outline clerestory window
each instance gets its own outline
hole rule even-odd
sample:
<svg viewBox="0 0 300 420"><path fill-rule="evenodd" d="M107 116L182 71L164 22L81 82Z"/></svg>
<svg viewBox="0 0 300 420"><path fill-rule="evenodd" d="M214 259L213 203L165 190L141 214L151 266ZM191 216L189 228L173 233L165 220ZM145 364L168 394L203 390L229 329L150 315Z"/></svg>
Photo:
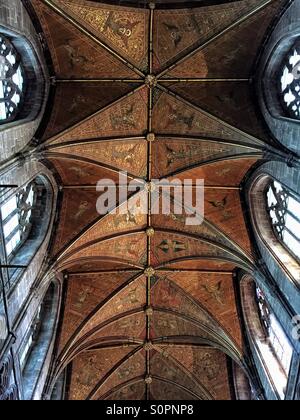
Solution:
<svg viewBox="0 0 300 420"><path fill-rule="evenodd" d="M20 109L23 97L24 85L24 74L21 57L16 50L11 41L0 33L0 124L6 123L15 120Z"/></svg>

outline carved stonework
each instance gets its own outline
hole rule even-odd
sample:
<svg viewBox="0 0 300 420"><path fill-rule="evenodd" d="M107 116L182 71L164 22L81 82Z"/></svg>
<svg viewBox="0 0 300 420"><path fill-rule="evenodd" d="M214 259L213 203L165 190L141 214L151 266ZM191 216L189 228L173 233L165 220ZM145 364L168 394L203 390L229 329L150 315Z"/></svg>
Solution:
<svg viewBox="0 0 300 420"><path fill-rule="evenodd" d="M154 142L156 138L155 134L153 133L149 133L147 136L147 141L150 142Z"/></svg>
<svg viewBox="0 0 300 420"><path fill-rule="evenodd" d="M6 319L4 315L0 313L0 341L6 339L8 331L7 330L7 323Z"/></svg>
<svg viewBox="0 0 300 420"><path fill-rule="evenodd" d="M13 382L12 380L13 370L13 363L12 356L8 355L0 365L0 401L11 400L16 400L18 399L18 395L16 386Z"/></svg>
<svg viewBox="0 0 300 420"><path fill-rule="evenodd" d="M155 234L155 230L152 228L148 228L146 231L147 236L149 237L153 237Z"/></svg>

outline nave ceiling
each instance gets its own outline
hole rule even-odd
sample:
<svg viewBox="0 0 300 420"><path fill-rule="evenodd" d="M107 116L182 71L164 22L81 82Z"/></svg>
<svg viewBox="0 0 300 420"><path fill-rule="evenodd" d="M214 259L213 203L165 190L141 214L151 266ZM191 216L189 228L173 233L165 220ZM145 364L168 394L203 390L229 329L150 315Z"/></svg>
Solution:
<svg viewBox="0 0 300 420"><path fill-rule="evenodd" d="M255 261L241 201L241 186L249 170L263 158L265 146L272 142L257 110L252 77L268 29L286 1L244 0L231 3L185 9L128 8L81 0L31 0L32 5L40 23L50 51L55 74L55 92L51 114L43 135L41 152L45 161L56 173L61 186L61 206L52 249L52 257L56 271L65 273L66 295L59 339L55 376L71 365L69 399L232 399L232 372L230 360L242 364L244 360L244 343L236 292L236 269L253 270ZM205 220L201 226L186 226L186 215L139 214L138 208L149 194L148 189L127 197L127 203L118 203L119 208L128 204L128 213L98 216L96 182L106 178L119 182L119 170L128 172L130 180L136 178L148 186L152 179L205 179Z"/></svg>

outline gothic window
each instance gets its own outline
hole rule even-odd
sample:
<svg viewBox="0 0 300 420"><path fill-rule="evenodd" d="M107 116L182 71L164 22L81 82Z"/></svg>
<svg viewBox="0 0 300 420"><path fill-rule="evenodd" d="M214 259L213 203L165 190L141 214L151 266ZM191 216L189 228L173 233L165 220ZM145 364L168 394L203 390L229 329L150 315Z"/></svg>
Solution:
<svg viewBox="0 0 300 420"><path fill-rule="evenodd" d="M293 118L300 119L300 46L299 41L292 49L289 53L287 57L282 71L281 80L281 93L283 104L289 116Z"/></svg>
<svg viewBox="0 0 300 420"><path fill-rule="evenodd" d="M293 346L286 333L261 289L250 275L245 275L241 282L241 297L244 319L251 349L255 358L261 365L261 369L259 369L260 376L263 381L268 380L273 396L281 400L285 399L288 381L293 354Z"/></svg>
<svg viewBox="0 0 300 420"><path fill-rule="evenodd" d="M269 306L262 291L257 287L256 292L261 321L267 337L269 343L280 365L284 371L288 376L290 367L293 354L293 348L290 343L284 331Z"/></svg>
<svg viewBox="0 0 300 420"><path fill-rule="evenodd" d="M35 202L35 184L33 181L6 202L6 203L1 206L1 219L6 252L7 257L10 258L16 251L26 240L30 232L32 224L31 218L33 209Z"/></svg>
<svg viewBox="0 0 300 420"><path fill-rule="evenodd" d="M270 216L273 228L277 236L296 258L300 262L300 203L292 193L276 181L272 181L269 186L267 193L268 212Z"/></svg>
<svg viewBox="0 0 300 420"><path fill-rule="evenodd" d="M51 186L46 178L42 176L39 176L22 187L16 189L13 195L11 188L5 188L0 197L0 233L1 237L0 246L0 253L2 264L6 267L2 271L2 276L4 283L4 292L8 293L20 278L22 274L35 256L47 233L52 212L52 193Z"/></svg>
<svg viewBox="0 0 300 420"><path fill-rule="evenodd" d="M16 118L23 98L24 78L24 73L20 56L12 44L7 38L0 34L0 124L12 121Z"/></svg>
<svg viewBox="0 0 300 420"><path fill-rule="evenodd" d="M52 282L49 287L41 304L38 308L29 330L19 352L19 360L23 381L24 399L28 400L32 398L34 393L35 387L37 383L50 347L55 335L55 327L58 314L59 298L59 287L57 283Z"/></svg>

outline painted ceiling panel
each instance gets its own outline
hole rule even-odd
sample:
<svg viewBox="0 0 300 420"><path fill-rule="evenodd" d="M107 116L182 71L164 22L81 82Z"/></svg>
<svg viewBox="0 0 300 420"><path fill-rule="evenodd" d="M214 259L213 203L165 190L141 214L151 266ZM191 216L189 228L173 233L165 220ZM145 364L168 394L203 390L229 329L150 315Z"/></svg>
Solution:
<svg viewBox="0 0 300 420"><path fill-rule="evenodd" d="M47 161L54 165L63 183L66 187L77 186L78 188L81 186L93 186L95 191L98 182L104 179L109 179L114 181L118 186L120 181L119 172L116 170L96 162L70 156L66 156L62 154L54 154L48 151L47 156ZM97 205L94 201L93 206Z"/></svg>
<svg viewBox="0 0 300 420"><path fill-rule="evenodd" d="M61 134L55 137L51 140L51 144L60 144L76 140L96 139L102 137L120 137L124 136L128 137L144 135L147 129L148 103L148 88L141 87L126 96L126 98L122 99L111 105L108 109L102 110Z"/></svg>
<svg viewBox="0 0 300 420"><path fill-rule="evenodd" d="M92 317L89 321L87 325L84 326L78 335L78 339L86 334L91 330L101 324L115 316L120 316L121 313L126 313L130 311L134 311L141 310L145 305L145 301L146 297L144 293L145 285L145 277L139 277L130 283L120 290L100 308L98 304L99 309Z"/></svg>
<svg viewBox="0 0 300 420"><path fill-rule="evenodd" d="M245 134L208 113L180 100L175 98L169 94L161 92L154 103L153 116L153 130L157 133L172 136L176 135L206 137L214 139L217 138L219 139L249 142L249 137ZM160 117L164 114L164 118Z"/></svg>
<svg viewBox="0 0 300 420"><path fill-rule="evenodd" d="M224 182L226 183L225 187L235 187L240 185L243 179L251 167L256 164L260 157L246 157L242 159L242 158L223 160L219 160L218 162L206 164L193 169L189 169L181 172L169 178L170 180L174 179L178 179L182 180L186 179L199 180L204 180L206 186L213 186L220 187L224 186Z"/></svg>
<svg viewBox="0 0 300 420"><path fill-rule="evenodd" d="M73 189L64 191L63 200L61 205L60 218L60 222L57 228L55 238L55 242L53 246L53 254L56 255L60 250L77 236L80 232L86 228L86 226L95 221L99 216L95 207L92 204L100 194L93 190L81 190ZM74 213L73 208L74 202L78 202L78 211Z"/></svg>
<svg viewBox="0 0 300 420"><path fill-rule="evenodd" d="M187 9L132 8L82 0L31 0L41 23L55 71L52 83L54 99L40 154L55 173L60 185L62 200L52 252L56 257L55 269L65 277L66 297L59 335L59 353L57 357L57 374L68 365L72 366L69 399L162 399L233 399L230 366L232 362L245 363L243 351L244 345L238 313L238 298L235 293L235 273L238 267L250 272L253 268L251 245L245 222L240 193L245 177L263 160L265 144L270 140L256 110L252 72L270 23L279 12L284 0L248 0ZM154 178L170 180L204 180L204 220L201 225L187 226L188 207L182 213L156 214L151 204L162 202L161 193L153 200ZM118 193L121 184L128 185L135 176L144 190L134 195L126 193L110 207L107 216L99 215L96 210L97 200L105 194L96 191L96 184L106 178L115 182ZM128 180L119 177L119 171L128 171ZM176 201L172 192L170 202ZM195 198L195 187L190 197ZM119 212L113 210L120 204Z"/></svg>
<svg viewBox="0 0 300 420"><path fill-rule="evenodd" d="M72 188L64 192L61 210L60 223L56 232L55 243L53 247L53 255L57 255L60 251L64 253L68 253L93 241L109 237L118 233L120 234L128 232L129 230L134 231L146 229L147 225L147 216L142 212L143 204L147 198L146 192L142 192L135 195L123 204L120 202L121 198L117 198L116 205L111 207L111 214L103 215L99 215L97 207L97 200L102 197L102 193L96 191L92 188L79 190ZM74 201L78 203L78 213L73 212ZM126 196L126 200L132 193Z"/></svg>
<svg viewBox="0 0 300 420"><path fill-rule="evenodd" d="M42 139L48 139L74 125L120 98L136 88L138 84L130 84L111 82L95 83L87 81L85 82L71 82L65 83L59 83L56 88L52 114L46 130Z"/></svg>
<svg viewBox="0 0 300 420"><path fill-rule="evenodd" d="M109 52L94 41L75 26L68 22L65 18L54 12L52 8L46 6L44 1L38 0L31 0L33 5L42 25L45 36L51 51L52 59L57 76L62 79L68 79L87 78L87 79L104 77L109 78L116 76L124 78L136 79L137 75L124 64L114 57Z"/></svg>
<svg viewBox="0 0 300 420"><path fill-rule="evenodd" d="M200 272L192 272L192 271L184 275L181 273L166 273L167 278L171 281L176 284L190 296L194 298L198 302L209 311L229 334L231 335L240 348L242 345L242 336L236 305L233 281L231 273L223 274L225 273L219 274L213 273L209 274Z"/></svg>
<svg viewBox="0 0 300 420"><path fill-rule="evenodd" d="M240 199L240 191L233 190L213 192L210 190L205 191L205 210L204 210L207 220L223 231L229 237L242 247L246 252L251 253L251 247L248 234L243 216Z"/></svg>
<svg viewBox="0 0 300 420"><path fill-rule="evenodd" d="M86 346L89 347L96 345L100 347L107 342L117 342L121 346L127 346L133 343L140 344L141 346L145 337L146 325L146 318L143 309L138 309L137 311L125 313L121 313L117 320L108 319L105 325L97 325L97 329L91 334L86 338Z"/></svg>
<svg viewBox="0 0 300 420"><path fill-rule="evenodd" d="M209 271L223 272L223 271L232 273L236 266L236 262L229 262L221 261L217 259L199 258L189 259L167 264L163 267L167 270L169 268L174 270L178 270L184 274L188 277L189 272L190 270Z"/></svg>
<svg viewBox="0 0 300 420"><path fill-rule="evenodd" d="M170 277L162 275L153 281L151 292L151 300L156 310L166 312L172 311L176 315L196 324L206 332L206 335L202 334L203 337L210 337L212 340L215 335L226 340L232 340L222 327L224 327L223 322L219 324L217 320L210 315L207 311L208 308L200 304L199 300L195 300L192 296L170 279ZM220 286L216 285L212 280L209 285L212 288L208 290L214 290ZM213 299L218 302L221 300L221 292L219 295L215 294ZM234 302L227 302L228 306L235 308ZM172 334L167 335L176 335L173 327ZM178 335L183 335L180 331ZM236 332L240 337L240 332ZM233 317L236 317L236 312ZM237 322L238 328L239 330L239 326ZM215 340L219 340L216 337Z"/></svg>
<svg viewBox="0 0 300 420"><path fill-rule="evenodd" d="M147 196L145 192L140 193L135 195L123 204L120 205L116 211L116 214L112 213L102 217L98 220L74 242L72 244L68 249L68 252L71 252L77 248L81 247L96 240L103 239L117 233L120 234L128 232L130 230L144 230L147 226L147 216L142 211L143 202L146 200Z"/></svg>
<svg viewBox="0 0 300 420"><path fill-rule="evenodd" d="M184 60L173 69L166 74L165 78L249 78L252 74L259 49L267 33L268 28L278 13L278 10L286 3L285 0L259 1L258 3L267 5L261 11L246 19L240 24L225 32L213 42L201 48L190 57Z"/></svg>
<svg viewBox="0 0 300 420"><path fill-rule="evenodd" d="M256 109L256 99L253 95L252 89L248 82L206 82L198 84L180 83L173 83L168 86L172 91L199 107L223 120L257 139L262 139L266 141L270 141L270 139ZM255 146L256 142L249 140L249 144Z"/></svg>
<svg viewBox="0 0 300 420"><path fill-rule="evenodd" d="M125 236L115 238L107 239L103 241L93 242L77 248L68 254L64 256L63 261L64 264L74 262L78 262L78 259L83 259L91 256L96 257L105 257L118 258L124 262L133 263L145 264L147 251L147 238L145 233L131 233Z"/></svg>
<svg viewBox="0 0 300 420"><path fill-rule="evenodd" d="M118 369L111 373L111 375L106 379L105 383L99 384L99 388L90 399L102 399L110 391L129 381L130 381L137 377L141 377L145 376L146 370L145 355L141 350L126 359L118 368Z"/></svg>
<svg viewBox="0 0 300 420"><path fill-rule="evenodd" d="M92 259L91 261L83 263L84 262L78 262L77 264L73 264L67 271L71 274L85 274L96 273L107 272L111 274L117 271L121 270L125 270L130 271L130 267L126 264L119 262L115 260L111 260L103 258L104 259ZM135 268L131 268L132 271Z"/></svg>
<svg viewBox="0 0 300 420"><path fill-rule="evenodd" d="M146 385L144 379L139 378L138 380L134 380L130 382L129 381L127 385L117 387L117 389L112 392L110 392L102 399L113 400L127 400L140 401L144 399L145 399L146 393Z"/></svg>
<svg viewBox="0 0 300 420"><path fill-rule="evenodd" d="M106 299L123 284L131 278L135 273L115 273L114 275L103 273L70 276L68 280L68 287L66 301L64 311L64 321L65 327L60 338L60 349L64 346L69 338L73 335L75 331L85 319L95 308L99 304Z"/></svg>
<svg viewBox="0 0 300 420"><path fill-rule="evenodd" d="M239 155L252 154L259 151L254 145L253 148L228 142L221 143L220 141L210 141L203 139L194 140L190 139L159 138L153 145L153 153L152 178L157 179L170 176L172 173L215 160L220 158L231 157Z"/></svg>
<svg viewBox="0 0 300 420"><path fill-rule="evenodd" d="M129 62L138 66L142 70L147 69L147 65L149 40L149 10L118 7L118 5L110 6L103 4L94 4L96 2L75 0L70 1L64 0L53 0L57 6L94 35L115 50Z"/></svg>
<svg viewBox="0 0 300 420"><path fill-rule="evenodd" d="M199 378L204 386L209 389L214 399L221 400L231 400L230 388L225 374L223 373L227 371L227 363L226 356L217 350L198 348L186 348L187 352L181 347L175 347L168 350L170 355L190 371L198 378Z"/></svg>
<svg viewBox="0 0 300 420"><path fill-rule="evenodd" d="M190 225L187 222L191 216L185 212L181 215L177 215L173 213L170 215L153 215L152 219L153 227L159 229L160 229L162 225L165 229L170 230L181 232L189 233L195 235L200 238L209 240L217 244L223 245L228 248L234 251L240 251L240 247L234 242L230 236L222 235L223 232L214 225L205 220L200 224Z"/></svg>
<svg viewBox="0 0 300 420"><path fill-rule="evenodd" d="M177 342L178 337L184 337L189 339L194 338L202 343L206 343L211 338L209 334L205 332L202 326L190 320L180 316L170 311L162 312L164 311L154 311L153 318L153 323L151 327L151 333L150 337L154 339L156 343L160 341L168 341L164 338L169 338L172 343Z"/></svg>
<svg viewBox="0 0 300 420"><path fill-rule="evenodd" d="M156 233L153 239L151 247L153 265L158 266L164 263L180 258L186 258L194 256L212 256L217 257L228 256L228 253L220 247L201 239L195 239L185 236L172 233L168 233L156 231Z"/></svg>
<svg viewBox="0 0 300 420"><path fill-rule="evenodd" d="M101 141L87 142L70 144L63 147L59 146L51 149L52 152L85 158L108 166L117 169L128 172L133 175L139 178L146 177L147 169L147 144L145 140L113 141Z"/></svg>
<svg viewBox="0 0 300 420"><path fill-rule="evenodd" d="M202 387L195 378L193 378L189 371L185 371L187 370L175 360L168 355L168 357L164 354L156 352L151 356L151 375L156 378L160 378L161 382L161 387L164 388L163 381L165 381L168 385L175 384L172 386L176 389L177 385L178 386L182 387L185 391L199 399L205 399L205 392Z"/></svg>
<svg viewBox="0 0 300 420"><path fill-rule="evenodd" d="M69 400L85 400L100 380L116 365L125 357L130 353L131 349L117 348L112 348L110 349L101 349L82 353L78 357L74 359L72 369L74 373L71 380L69 395Z"/></svg>
<svg viewBox="0 0 300 420"><path fill-rule="evenodd" d="M173 401L187 400L185 401L200 400L199 396L196 395L183 388L168 382L161 380L155 378L151 384L149 394L149 400L161 400L168 401L175 400Z"/></svg>

